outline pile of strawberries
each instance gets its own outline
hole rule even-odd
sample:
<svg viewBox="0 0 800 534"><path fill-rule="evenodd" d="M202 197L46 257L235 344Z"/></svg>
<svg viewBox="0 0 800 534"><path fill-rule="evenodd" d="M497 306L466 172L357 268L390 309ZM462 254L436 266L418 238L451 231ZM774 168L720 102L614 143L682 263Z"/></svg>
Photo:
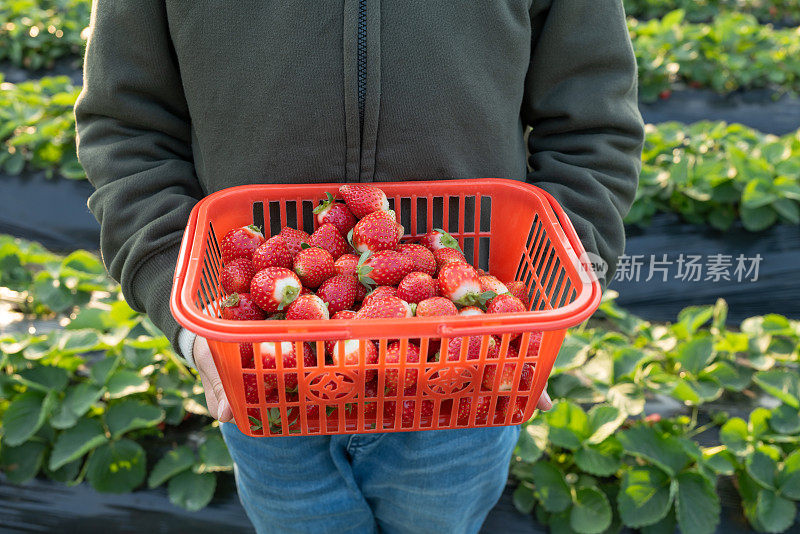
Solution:
<svg viewBox="0 0 800 534"><path fill-rule="evenodd" d="M258 227L248 226L230 230L219 243L224 266L220 281L228 296L222 304L222 318L232 320L348 320L515 313L528 310L527 290L522 282L505 283L468 263L455 238L441 229L431 230L416 242L403 241L404 231L382 190L371 185L345 185L338 188L342 203L332 193L314 210L319 226L312 234L288 227L266 240ZM359 341L326 342L326 353L332 363L359 363ZM407 395L416 392L416 369L408 369L402 383L388 371L385 378L387 396L395 395L400 387ZM462 339L468 340L467 360L479 358L481 337L452 339L446 351L448 360L459 360ZM264 369L276 369L276 343L261 343ZM282 343L281 348L284 370L298 366L294 343ZM498 390L511 390L516 364L507 363L498 382ZM267 375L264 385L268 402L277 402L277 382L274 375ZM248 403L259 402L254 375L245 375ZM478 424L487 420L490 396L480 397L476 416ZM534 370L527 363L520 374L519 391L529 389ZM242 366L253 369L253 350L250 344L241 344ZM487 365L482 383L485 390L494 390L496 369ZM386 363L398 363L401 353L398 342L388 344ZM402 421L407 427L414 418L414 401L403 402ZM458 422L465 423L470 416L470 399L460 399ZM419 363L419 346L409 341L406 351L406 362ZM365 352L368 364L378 363L377 345L368 340ZM316 353L304 343L304 367L317 366ZM286 392L296 392L297 376L284 373ZM498 357L499 338L492 338L486 358ZM385 402L384 419L394 421L394 402ZM532 335L528 350L538 352L540 335ZM510 359L520 348L518 335L508 349ZM504 418L509 406L498 401L496 415ZM423 401L422 415L432 414L432 401ZM309 408L308 418L319 418L318 407ZM374 377L367 383L367 394L378 386Z"/></svg>

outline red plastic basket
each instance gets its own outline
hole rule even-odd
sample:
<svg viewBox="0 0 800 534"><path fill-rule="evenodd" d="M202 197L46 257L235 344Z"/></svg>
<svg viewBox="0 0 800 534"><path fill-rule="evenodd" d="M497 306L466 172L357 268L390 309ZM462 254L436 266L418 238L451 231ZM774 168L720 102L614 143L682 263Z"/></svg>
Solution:
<svg viewBox="0 0 800 534"><path fill-rule="evenodd" d="M444 228L457 238L469 261L503 280L522 280L530 293L530 311L513 314L395 319L306 321L231 321L221 319L219 303L226 297L218 279L222 264L218 241L228 230L253 223L263 228L267 237L286 225L312 232L317 224L311 210L328 191L335 191L341 184L235 186L208 196L194 207L184 235L171 296L171 311L181 325L207 339L239 429L249 436L342 434L512 425L531 417L568 328L590 317L600 303L600 286L584 256L584 250L567 216L549 194L523 182L501 179L447 180L375 184L384 190L408 236L419 236L434 228ZM480 385L486 366L514 364L514 384L518 384L525 363L533 367L531 387L498 392L499 376L495 378L493 391L483 391ZM481 336L480 358L466 360L468 343L463 341L459 361L429 361L439 346L447 347L452 337ZM358 340L361 358L357 365L325 363L325 340ZM407 370L416 370L417 388L390 395L385 392L386 371L405 377ZM294 349L301 355L306 342L317 357L316 365L308 368L299 357L296 368L283 369L281 351ZM277 342L277 369L263 368L260 342ZM243 368L239 344L254 343L254 368ZM387 363L384 358L388 343L398 339L402 349L399 363ZM379 350L378 364L366 364L364 354L366 343L375 342ZM407 363L404 355L410 342L420 345L419 363ZM490 337L500 341L499 358L487 359ZM279 387L268 396L263 379L273 374ZM378 378L376 391L365 390L367 373ZM284 377L297 377L297 391L286 391ZM519 343L518 357L508 351L512 342ZM541 335L538 351L533 346Z"/></svg>

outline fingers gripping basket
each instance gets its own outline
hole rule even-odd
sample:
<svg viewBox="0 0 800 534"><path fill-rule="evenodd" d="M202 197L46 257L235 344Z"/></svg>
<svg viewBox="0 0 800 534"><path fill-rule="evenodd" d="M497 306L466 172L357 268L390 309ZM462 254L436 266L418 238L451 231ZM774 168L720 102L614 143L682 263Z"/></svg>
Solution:
<svg viewBox="0 0 800 534"><path fill-rule="evenodd" d="M207 339L239 429L250 436L343 434L509 425L526 420L534 411L568 327L587 319L600 303L600 285L584 258L584 250L564 212L546 192L522 182L500 179L480 179L427 182L380 183L408 236L419 236L434 228L443 228L456 237L469 261L505 281L522 280L530 295L530 312L512 314L398 319L303 321L231 321L220 319L220 303L226 297L218 280L222 265L218 241L230 229L250 224L262 227L266 238L288 225L312 232L317 224L311 210L328 191L335 191L340 184L242 186L220 191L200 201L192 212L183 240L171 298L171 311L181 325ZM333 365L326 357L326 341L355 340L361 353L358 363ZM500 391L500 372L495 372L491 391L480 386L487 368L513 370L515 387ZM386 390L386 376L416 378L416 388ZM440 347L448 347L452 339L462 337L459 357L434 358ZM299 356L294 367L284 368L281 352L294 350L298 356L311 351L313 366ZM262 341L277 353L277 369L265 369L261 358ZM398 363L386 363L387 346L399 340L401 354ZM380 355L376 364L365 363L366 343L375 343ZM410 342L421 349L418 364L405 361ZM240 346L253 343L252 364L240 357ZM481 345L478 359L466 359L470 341ZM532 370L532 379L520 380L521 375Z"/></svg>

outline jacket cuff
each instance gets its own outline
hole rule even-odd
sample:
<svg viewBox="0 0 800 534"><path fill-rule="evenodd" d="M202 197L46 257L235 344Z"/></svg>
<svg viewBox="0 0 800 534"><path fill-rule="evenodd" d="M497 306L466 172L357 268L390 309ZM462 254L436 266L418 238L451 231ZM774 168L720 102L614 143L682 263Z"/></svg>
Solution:
<svg viewBox="0 0 800 534"><path fill-rule="evenodd" d="M189 331L182 327L179 332L177 341L179 349L178 355L184 362L188 366L196 369L193 354L193 348L195 340L197 336L195 333Z"/></svg>

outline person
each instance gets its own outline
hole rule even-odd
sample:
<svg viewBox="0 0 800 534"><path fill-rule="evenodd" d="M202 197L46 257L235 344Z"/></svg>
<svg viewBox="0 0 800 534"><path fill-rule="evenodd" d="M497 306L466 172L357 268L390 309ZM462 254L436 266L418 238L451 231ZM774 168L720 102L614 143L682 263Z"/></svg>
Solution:
<svg viewBox="0 0 800 534"><path fill-rule="evenodd" d="M263 183L354 182L499 177L528 181L550 192L566 210L586 248L609 264L608 281L625 242L622 220L635 197L643 138L643 125L637 107L636 65L620 0L531 0L391 2L378 0L305 1L289 0L274 3L159 0L96 0L84 66L85 84L76 106L79 157L95 189L87 204L100 223L103 261L133 308L145 312L199 372L212 416L230 422L231 411L204 340L182 330L170 315L168 301L180 240L193 205L205 195L235 185ZM509 461L520 427L319 437L248 438L226 422L220 426L235 463L239 497L258 532L477 532L505 486ZM544 395L538 406L547 409L551 402Z"/></svg>

